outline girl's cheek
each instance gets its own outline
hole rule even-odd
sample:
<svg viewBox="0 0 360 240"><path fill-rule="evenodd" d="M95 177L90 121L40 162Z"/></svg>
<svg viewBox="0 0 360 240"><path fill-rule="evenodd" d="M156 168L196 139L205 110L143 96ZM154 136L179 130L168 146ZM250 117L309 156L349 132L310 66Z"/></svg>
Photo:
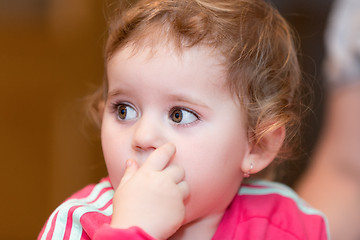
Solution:
<svg viewBox="0 0 360 240"><path fill-rule="evenodd" d="M108 174L110 178L112 184L115 189L118 186L125 171L125 160L118 157L122 153L114 152L110 152L105 150L107 149L103 149L104 153L104 156Z"/></svg>
<svg viewBox="0 0 360 240"><path fill-rule="evenodd" d="M114 171L115 169L111 170L108 170L110 179L112 184L115 190L118 187L124 174L124 171Z"/></svg>

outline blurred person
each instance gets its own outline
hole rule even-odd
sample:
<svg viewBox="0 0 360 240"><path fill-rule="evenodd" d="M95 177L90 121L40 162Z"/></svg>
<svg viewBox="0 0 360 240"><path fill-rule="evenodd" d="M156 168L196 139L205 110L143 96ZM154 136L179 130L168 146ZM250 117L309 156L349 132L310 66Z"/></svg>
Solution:
<svg viewBox="0 0 360 240"><path fill-rule="evenodd" d="M327 53L324 64L324 72L327 83L327 99L325 123L322 133L312 159L312 163L298 183L296 188L299 194L308 202L325 213L329 221L331 237L336 240L360 240L360 234L360 107L360 0L339 0L334 2L333 8L328 23L325 41Z"/></svg>

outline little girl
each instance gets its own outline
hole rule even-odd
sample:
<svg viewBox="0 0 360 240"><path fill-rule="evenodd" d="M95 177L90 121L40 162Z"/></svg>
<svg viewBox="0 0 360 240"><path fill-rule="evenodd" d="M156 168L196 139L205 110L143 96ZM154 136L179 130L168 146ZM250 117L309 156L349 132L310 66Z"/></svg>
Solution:
<svg viewBox="0 0 360 240"><path fill-rule="evenodd" d="M109 176L96 185L91 185L76 193L55 210L40 233L39 239L274 239L328 239L325 220L321 214L304 203L292 190L278 183L252 179L243 184L243 179L264 169L275 159L284 158L296 141L298 135L300 71L289 27L279 13L261 0L139 0L117 9L110 23L105 52L106 76L102 89L103 97L95 105L100 106L102 147Z"/></svg>

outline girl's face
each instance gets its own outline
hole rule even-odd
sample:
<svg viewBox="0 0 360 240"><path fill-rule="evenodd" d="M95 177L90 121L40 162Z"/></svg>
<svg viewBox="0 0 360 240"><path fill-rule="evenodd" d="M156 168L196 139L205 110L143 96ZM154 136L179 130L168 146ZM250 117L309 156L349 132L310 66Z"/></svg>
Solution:
<svg viewBox="0 0 360 240"><path fill-rule="evenodd" d="M244 158L248 157L250 151L247 139L247 133L244 122L244 116L239 103L232 97L224 84L226 76L224 69L217 57L204 47L185 49L181 55L168 48L158 48L154 54L149 47L134 54L130 48L124 48L118 51L108 63L107 73L109 90L102 122L102 147L109 175L114 188L116 189L124 173L126 159L134 158L140 166L153 150L168 142L173 143L176 147L176 153L169 164L175 163L183 167L185 171L185 181L189 184L190 194L185 203L186 211L186 223L211 215L222 214L237 192L243 177L241 168Z"/></svg>

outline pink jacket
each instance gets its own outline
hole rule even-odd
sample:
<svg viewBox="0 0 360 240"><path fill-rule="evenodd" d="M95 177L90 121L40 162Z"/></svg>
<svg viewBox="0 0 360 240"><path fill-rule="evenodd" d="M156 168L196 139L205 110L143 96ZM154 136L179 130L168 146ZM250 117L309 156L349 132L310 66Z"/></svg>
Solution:
<svg viewBox="0 0 360 240"><path fill-rule="evenodd" d="M252 181L247 184L243 184L227 210L213 238L215 240L249 239L254 240L272 239L301 240L322 240L329 239L327 224L323 214L307 205L304 201L297 196L295 192L283 184L265 181ZM94 239L98 240L109 239L153 240L154 239L137 226L127 229L114 229L109 226L112 213L112 199L114 191L107 177L97 184L88 186L73 195L56 209L51 215L39 235L37 239Z"/></svg>

